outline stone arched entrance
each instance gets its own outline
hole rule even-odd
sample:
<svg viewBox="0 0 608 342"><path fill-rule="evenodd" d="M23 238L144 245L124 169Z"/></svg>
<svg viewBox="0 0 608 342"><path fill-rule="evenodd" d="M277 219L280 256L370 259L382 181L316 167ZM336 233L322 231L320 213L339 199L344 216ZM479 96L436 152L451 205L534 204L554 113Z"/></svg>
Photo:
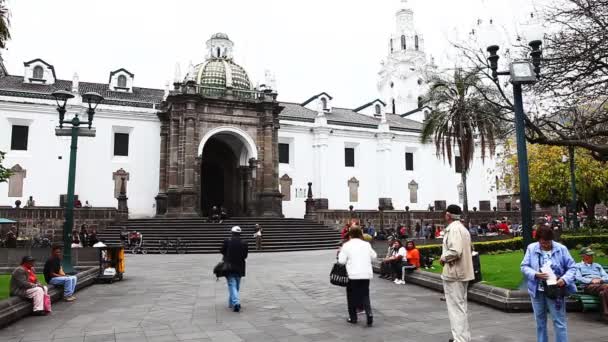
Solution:
<svg viewBox="0 0 608 342"><path fill-rule="evenodd" d="M212 206L223 206L231 216L243 216L253 214L254 202L252 196L254 189L253 169L255 165L254 161L257 160L257 149L252 139L245 132L235 128L227 127L219 127L207 133L203 138L199 146L199 161L198 166L199 212L204 216L208 216Z"/></svg>

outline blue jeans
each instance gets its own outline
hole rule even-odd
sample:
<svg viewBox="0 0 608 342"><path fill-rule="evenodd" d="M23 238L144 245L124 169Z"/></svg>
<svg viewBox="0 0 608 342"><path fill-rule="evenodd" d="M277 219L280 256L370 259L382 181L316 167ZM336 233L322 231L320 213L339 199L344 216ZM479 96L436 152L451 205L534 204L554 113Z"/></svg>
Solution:
<svg viewBox="0 0 608 342"><path fill-rule="evenodd" d="M55 277L50 280L49 283L50 284L58 286L62 286L64 289L64 297L68 297L73 295L76 287L77 281L77 280L76 276L63 276L61 277Z"/></svg>
<svg viewBox="0 0 608 342"><path fill-rule="evenodd" d="M233 307L238 304L240 305L240 298L239 294L240 288L240 283L241 277L238 275L228 275L226 276L229 295L229 307Z"/></svg>
<svg viewBox="0 0 608 342"><path fill-rule="evenodd" d="M568 342L566 311L566 304L564 298L553 300L546 297L543 291L536 291L536 297L531 299L537 327L537 342L549 342L547 331L547 312L548 310L553 321L555 337L556 342Z"/></svg>

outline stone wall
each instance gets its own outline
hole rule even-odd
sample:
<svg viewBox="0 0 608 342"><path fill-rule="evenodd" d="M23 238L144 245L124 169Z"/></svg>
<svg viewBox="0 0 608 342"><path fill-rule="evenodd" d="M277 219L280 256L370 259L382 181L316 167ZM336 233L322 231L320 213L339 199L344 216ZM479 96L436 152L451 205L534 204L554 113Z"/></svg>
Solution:
<svg viewBox="0 0 608 342"><path fill-rule="evenodd" d="M343 226L345 222L354 219L365 222L371 222L376 228L380 228L382 224L386 227L394 227L399 224L414 227L417 222L428 222L440 225L444 225L444 213L437 211L401 211L397 210L381 212L377 210L353 210L352 212L348 210L314 210L313 220L331 227L339 228ZM469 213L472 224L479 224L506 217L510 221L514 223L519 223L521 219L519 211L478 211ZM551 212L547 211L535 211L533 214L533 219L544 215Z"/></svg>
<svg viewBox="0 0 608 342"><path fill-rule="evenodd" d="M58 207L44 207L22 208L0 207L0 217L10 219L18 222L19 238L30 238L40 234L59 237L62 233L64 220L64 208ZM74 208L74 227L79 227L83 224L87 224L90 229L94 228L98 231L103 231L108 225L117 221L117 208ZM0 225L0 237L4 235L11 225Z"/></svg>

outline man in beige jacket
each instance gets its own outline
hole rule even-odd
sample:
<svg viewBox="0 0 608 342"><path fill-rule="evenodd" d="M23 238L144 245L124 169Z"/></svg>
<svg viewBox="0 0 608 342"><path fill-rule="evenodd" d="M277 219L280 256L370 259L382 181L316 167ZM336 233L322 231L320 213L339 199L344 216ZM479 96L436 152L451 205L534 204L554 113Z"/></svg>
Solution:
<svg viewBox="0 0 608 342"><path fill-rule="evenodd" d="M445 219L448 224L444 232L442 254L440 260L441 265L444 266L442 276L444 290L453 339L449 341L462 342L468 342L472 339L468 322L467 303L467 292L468 282L474 279L474 274L470 233L459 220L463 212L460 207L456 205L449 205L446 211Z"/></svg>

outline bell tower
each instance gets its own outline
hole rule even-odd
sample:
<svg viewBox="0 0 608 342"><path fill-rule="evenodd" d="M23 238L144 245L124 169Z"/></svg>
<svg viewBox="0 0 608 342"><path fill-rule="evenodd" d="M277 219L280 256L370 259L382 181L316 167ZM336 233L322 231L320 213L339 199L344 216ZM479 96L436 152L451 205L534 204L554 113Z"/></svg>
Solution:
<svg viewBox="0 0 608 342"><path fill-rule="evenodd" d="M400 8L395 15L395 29L388 42L388 56L381 63L381 69L379 73L378 88L381 98L387 105L387 113L402 114L420 108L420 100L426 91L426 71L427 63L424 48L424 37L416 28L414 18L414 12L408 5L407 0L402 0Z"/></svg>

